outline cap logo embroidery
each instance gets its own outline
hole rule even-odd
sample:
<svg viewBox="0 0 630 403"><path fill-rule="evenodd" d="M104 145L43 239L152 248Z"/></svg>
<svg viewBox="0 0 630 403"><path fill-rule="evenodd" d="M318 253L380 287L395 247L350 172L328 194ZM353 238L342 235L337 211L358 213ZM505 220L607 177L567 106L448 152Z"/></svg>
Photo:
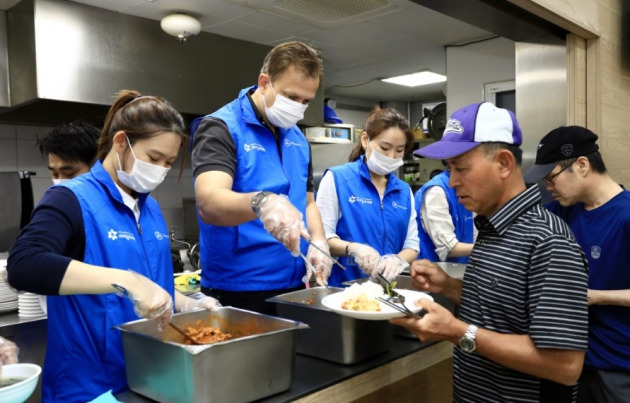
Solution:
<svg viewBox="0 0 630 403"><path fill-rule="evenodd" d="M451 118L448 121L444 131L444 133L451 132L460 134L464 132L464 130L459 120Z"/></svg>
<svg viewBox="0 0 630 403"><path fill-rule="evenodd" d="M573 146L573 144L565 144L561 146L561 154L567 157L572 155L574 151Z"/></svg>

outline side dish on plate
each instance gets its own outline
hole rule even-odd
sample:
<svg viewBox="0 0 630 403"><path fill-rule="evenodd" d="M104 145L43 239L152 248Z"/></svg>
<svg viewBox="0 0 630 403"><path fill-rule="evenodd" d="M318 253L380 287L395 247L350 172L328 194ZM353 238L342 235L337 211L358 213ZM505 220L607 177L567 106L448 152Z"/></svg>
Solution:
<svg viewBox="0 0 630 403"><path fill-rule="evenodd" d="M383 288L379 285L369 281L361 284L355 283L341 292L346 295L342 299L341 308L347 310L373 312L381 312L381 307L376 298L384 295Z"/></svg>

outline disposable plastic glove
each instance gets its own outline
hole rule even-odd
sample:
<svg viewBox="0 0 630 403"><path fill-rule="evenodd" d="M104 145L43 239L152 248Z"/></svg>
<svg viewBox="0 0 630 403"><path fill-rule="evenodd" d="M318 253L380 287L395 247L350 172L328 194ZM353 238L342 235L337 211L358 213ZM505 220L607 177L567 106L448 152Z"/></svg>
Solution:
<svg viewBox="0 0 630 403"><path fill-rule="evenodd" d="M199 298L185 297L184 301L179 311L180 312L186 312L206 310L213 310L222 306L216 298L204 295Z"/></svg>
<svg viewBox="0 0 630 403"><path fill-rule="evenodd" d="M126 285L125 290L118 289L118 295L127 297L133 302L134 310L138 316L157 322L158 330L164 329L171 321L173 313L173 302L170 294L157 284L146 277L136 272L129 270L131 274L131 280Z"/></svg>
<svg viewBox="0 0 630 403"><path fill-rule="evenodd" d="M285 245L294 257L300 256L300 236L310 237L303 221L303 214L293 206L286 195L269 194L264 200L260 207L258 215L267 231L273 236Z"/></svg>
<svg viewBox="0 0 630 403"><path fill-rule="evenodd" d="M16 344L0 336L0 375L2 372L2 366L5 365L14 364L18 362L18 356L19 350Z"/></svg>
<svg viewBox="0 0 630 403"><path fill-rule="evenodd" d="M315 270L315 278L317 285L325 286L331 273L331 269L333 263L331 259L315 247L310 244L307 255L307 259L311 264ZM314 244L322 250L327 252L329 255L329 247L327 241L318 240L311 243ZM307 278L310 279L312 275L311 270L307 268Z"/></svg>
<svg viewBox="0 0 630 403"><path fill-rule="evenodd" d="M379 266L379 272L389 281L393 280L396 276L403 272L405 268L409 266L409 263L396 254L388 254L382 256Z"/></svg>
<svg viewBox="0 0 630 403"><path fill-rule="evenodd" d="M368 245L364 244L356 243L352 243L349 248L349 255L354 258L355 261L359 266L364 273L371 276L376 275L379 266L380 260L380 254L373 248Z"/></svg>

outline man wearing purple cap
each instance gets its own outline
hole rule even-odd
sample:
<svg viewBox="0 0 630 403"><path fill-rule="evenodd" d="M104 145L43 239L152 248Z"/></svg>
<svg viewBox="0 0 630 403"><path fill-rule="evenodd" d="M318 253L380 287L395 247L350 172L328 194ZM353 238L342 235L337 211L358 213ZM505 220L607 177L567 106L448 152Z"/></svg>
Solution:
<svg viewBox="0 0 630 403"><path fill-rule="evenodd" d="M608 175L605 165L596 142L598 138L591 130L577 126L562 126L551 131L541 140L538 147L535 165L524 175L526 182L533 183L543 180L555 201L545 206L567 222L587 257L589 268L588 288L589 322L588 350L585 358L584 369L579 381L578 402L630 402L630 247L630 192L624 189Z"/></svg>
<svg viewBox="0 0 630 403"><path fill-rule="evenodd" d="M587 265L582 251L565 222L540 205L541 196L537 186L526 188L521 169L521 130L513 113L489 103L479 103L459 109L449 119L442 139L416 152L426 157L446 160L451 174L449 185L455 189L459 201L469 210L477 213L475 220L478 234L463 280L450 277L435 264L425 260L415 261L411 268L414 284L420 289L443 294L460 306L458 319L438 304L422 300L415 302L427 312L422 319L394 318L391 323L405 326L423 341L450 341L459 347L454 349L454 401L517 401L522 402L577 401L577 380L582 368L587 342Z"/></svg>

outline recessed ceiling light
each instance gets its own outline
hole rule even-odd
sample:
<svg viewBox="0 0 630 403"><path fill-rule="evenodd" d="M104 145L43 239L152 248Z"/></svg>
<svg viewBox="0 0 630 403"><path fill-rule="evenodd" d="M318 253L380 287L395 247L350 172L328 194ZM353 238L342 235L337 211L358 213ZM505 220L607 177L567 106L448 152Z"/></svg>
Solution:
<svg viewBox="0 0 630 403"><path fill-rule="evenodd" d="M442 82L446 81L446 76L435 73L428 71L419 72L382 79L383 82L385 82L411 87L413 87L425 85Z"/></svg>

